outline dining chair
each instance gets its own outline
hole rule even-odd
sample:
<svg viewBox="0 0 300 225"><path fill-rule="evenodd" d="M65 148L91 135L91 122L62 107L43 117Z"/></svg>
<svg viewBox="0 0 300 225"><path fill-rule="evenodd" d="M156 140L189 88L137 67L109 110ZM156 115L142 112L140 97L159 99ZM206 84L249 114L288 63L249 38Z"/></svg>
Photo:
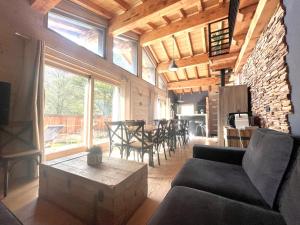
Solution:
<svg viewBox="0 0 300 225"><path fill-rule="evenodd" d="M126 153L127 160L130 155L131 151L136 151L140 157L142 162L144 161L144 154L148 152L149 158L149 164L150 166L154 166L153 159L153 147L154 145L151 139L145 132L144 125L145 127L145 121L125 121L124 123L124 127L126 143L126 145L127 155Z"/></svg>
<svg viewBox="0 0 300 225"><path fill-rule="evenodd" d="M169 152L169 155L171 155L171 153L170 153L172 150L175 154L176 144L176 124L175 120L168 120L167 128L166 131L165 135Z"/></svg>
<svg viewBox="0 0 300 225"><path fill-rule="evenodd" d="M121 157L122 159L123 157L124 149L126 142L123 132L123 122L121 121L111 122L107 122L106 120L105 124L107 128L108 132L110 147L109 146L110 151L109 153L109 157L111 156L112 152L115 148L119 149Z"/></svg>
<svg viewBox="0 0 300 225"><path fill-rule="evenodd" d="M157 127L154 132L152 139L157 155L158 160L158 164L160 165L160 161L159 154L160 147L163 147L164 155L166 160L167 160L166 151L166 146L165 148L166 142L166 137L167 123L169 123L165 120L160 120L158 123Z"/></svg>

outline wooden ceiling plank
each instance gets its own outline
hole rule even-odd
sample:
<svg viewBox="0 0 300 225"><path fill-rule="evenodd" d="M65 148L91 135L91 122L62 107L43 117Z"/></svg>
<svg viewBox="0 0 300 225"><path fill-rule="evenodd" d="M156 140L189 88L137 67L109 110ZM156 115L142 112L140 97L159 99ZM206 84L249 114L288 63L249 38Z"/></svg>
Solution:
<svg viewBox="0 0 300 225"><path fill-rule="evenodd" d="M198 8L200 12L204 11L205 10L203 2L203 0L199 0L199 3Z"/></svg>
<svg viewBox="0 0 300 225"><path fill-rule="evenodd" d="M188 74L186 70L187 69L183 69L183 73L185 77L185 80L189 80Z"/></svg>
<svg viewBox="0 0 300 225"><path fill-rule="evenodd" d="M32 0L31 3L31 7L36 10L44 14L45 14L50 10L55 7L55 6L61 2L61 0Z"/></svg>
<svg viewBox="0 0 300 225"><path fill-rule="evenodd" d="M147 25L153 30L155 30L157 28L155 24L151 22L148 22Z"/></svg>
<svg viewBox="0 0 300 225"><path fill-rule="evenodd" d="M160 42L161 47L163 50L169 61L171 58L168 53L167 50L166 46L165 45L164 41Z"/></svg>
<svg viewBox="0 0 300 225"><path fill-rule="evenodd" d="M70 0L73 2L93 12L108 19L110 19L115 15L109 11L105 9L99 5L91 1L87 0Z"/></svg>
<svg viewBox="0 0 300 225"><path fill-rule="evenodd" d="M162 16L162 19L166 22L166 26L167 25L171 23L171 20L166 16Z"/></svg>
<svg viewBox="0 0 300 225"><path fill-rule="evenodd" d="M270 19L278 7L280 0L260 0L256 9L254 16L252 20L244 42L237 60L235 65L235 69L233 69L237 72L241 69L243 65L242 61L244 57L246 52L252 51L254 48L258 38L259 38L265 27L269 22Z"/></svg>
<svg viewBox="0 0 300 225"><path fill-rule="evenodd" d="M186 5L193 5L197 3L197 0L163 0L165 1L157 0L153 0L149 1L145 1L143 4L138 5L135 7L130 9L124 13L113 18L110 24L109 29L109 33L115 35L119 35L133 29L138 26L149 22L152 20L162 16L162 15L166 15L179 10Z"/></svg>
<svg viewBox="0 0 300 225"><path fill-rule="evenodd" d="M199 79L200 78L198 70L198 67L196 66L195 65L194 69L197 79Z"/></svg>
<svg viewBox="0 0 300 225"><path fill-rule="evenodd" d="M187 39L188 47L190 54L190 56L193 56L194 54L193 45L190 32L187 32L187 36L186 34Z"/></svg>
<svg viewBox="0 0 300 225"><path fill-rule="evenodd" d="M126 2L122 0L112 0L115 2L125 11L129 10L131 8L129 4Z"/></svg>
<svg viewBox="0 0 300 225"><path fill-rule="evenodd" d="M209 86L209 85L213 86L220 82L220 79L215 77L212 77L208 78L204 78L189 80L173 82L168 83L168 90L175 90L189 88L197 88L205 86Z"/></svg>
<svg viewBox="0 0 300 225"><path fill-rule="evenodd" d="M191 57L187 57L175 60L176 64L179 68L185 68L193 66L200 64L207 63L209 62L208 54L200 54ZM166 62L163 62L158 64L157 69L158 73L167 72L169 67L170 61Z"/></svg>
<svg viewBox="0 0 300 225"><path fill-rule="evenodd" d="M173 35L177 35L183 32L188 32L200 27L206 26L208 23L222 19L228 16L229 4L230 3L225 3L222 7L216 6L218 7L211 8L204 11L198 14L193 15L172 23L167 26L161 27L153 31L143 34L140 39L140 42L142 46L147 46L160 39L163 39L171 37Z"/></svg>
<svg viewBox="0 0 300 225"><path fill-rule="evenodd" d="M182 59L182 55L177 41L176 37L174 37L174 38L174 46L176 49L178 53L180 59L181 57Z"/></svg>
<svg viewBox="0 0 300 225"><path fill-rule="evenodd" d="M186 11L185 13L184 9L181 8L179 11L181 15L181 18L186 18L187 16Z"/></svg>
<svg viewBox="0 0 300 225"><path fill-rule="evenodd" d="M156 62L159 63L160 61L157 55L152 46L147 46L149 49Z"/></svg>
<svg viewBox="0 0 300 225"><path fill-rule="evenodd" d="M174 72L177 82L179 81L179 77L176 71Z"/></svg>

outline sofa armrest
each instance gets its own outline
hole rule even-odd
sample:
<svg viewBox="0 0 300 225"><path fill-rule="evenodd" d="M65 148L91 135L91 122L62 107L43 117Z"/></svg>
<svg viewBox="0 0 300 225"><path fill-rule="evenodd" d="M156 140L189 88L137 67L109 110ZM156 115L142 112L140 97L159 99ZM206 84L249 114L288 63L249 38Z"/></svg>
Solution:
<svg viewBox="0 0 300 225"><path fill-rule="evenodd" d="M240 165L242 164L242 160L245 152L245 149L229 147L225 148L226 147L222 147L203 145L194 145L193 150L193 157L203 159L215 161L227 163Z"/></svg>

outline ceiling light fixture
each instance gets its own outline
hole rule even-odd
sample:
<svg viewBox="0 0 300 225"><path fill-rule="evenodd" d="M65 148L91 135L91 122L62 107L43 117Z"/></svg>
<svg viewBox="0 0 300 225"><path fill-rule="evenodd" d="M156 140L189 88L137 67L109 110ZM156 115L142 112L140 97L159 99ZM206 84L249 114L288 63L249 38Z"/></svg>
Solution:
<svg viewBox="0 0 300 225"><path fill-rule="evenodd" d="M176 72L178 70L178 66L176 64L174 57L174 51L175 37L176 36L172 35L173 43L173 56L169 66L169 71L174 72Z"/></svg>

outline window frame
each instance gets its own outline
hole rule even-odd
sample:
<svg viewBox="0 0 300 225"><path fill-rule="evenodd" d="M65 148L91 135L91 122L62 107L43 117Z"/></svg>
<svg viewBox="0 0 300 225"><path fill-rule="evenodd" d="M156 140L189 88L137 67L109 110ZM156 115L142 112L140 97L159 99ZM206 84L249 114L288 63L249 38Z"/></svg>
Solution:
<svg viewBox="0 0 300 225"><path fill-rule="evenodd" d="M139 60L140 62L139 55L139 46L138 39L135 38L129 35L124 34L117 36L113 37L112 44L112 63L120 68L125 71L137 77L139 77L139 71L138 73L139 67ZM126 39L131 40L135 42L136 42L136 64L135 62L136 66L135 71L137 73L131 73L133 72L129 71L121 66L115 63L114 60L114 50L113 52L114 46L114 40L115 38L119 38L120 37Z"/></svg>
<svg viewBox="0 0 300 225"><path fill-rule="evenodd" d="M157 82L158 84L157 79L157 77L156 64L153 62L152 57L150 57L149 53L144 49L142 49L142 59L141 60L142 63L141 68L142 66L141 76L142 80L143 80L148 83L154 86L156 86ZM144 52L150 62L153 65L154 69L154 84L148 81L143 78L143 57L144 59L143 55L145 54L143 54Z"/></svg>
<svg viewBox="0 0 300 225"><path fill-rule="evenodd" d="M46 17L45 26L48 31L53 32L63 38L77 45L78 46L83 48L99 57L103 59L107 59L107 26L100 23L97 23L85 18L74 15L69 15L71 14L67 13L60 9L54 8L47 13ZM103 42L102 46L103 50L102 55L100 53L96 53L92 51L84 46L79 44L72 40L71 40L64 36L60 33L50 28L49 27L49 14L51 14L51 13L73 21L76 23L87 24L85 25L90 26L94 28L99 32L103 32ZM100 46L99 44L98 50L99 50ZM99 43L99 39L98 38L98 43Z"/></svg>

